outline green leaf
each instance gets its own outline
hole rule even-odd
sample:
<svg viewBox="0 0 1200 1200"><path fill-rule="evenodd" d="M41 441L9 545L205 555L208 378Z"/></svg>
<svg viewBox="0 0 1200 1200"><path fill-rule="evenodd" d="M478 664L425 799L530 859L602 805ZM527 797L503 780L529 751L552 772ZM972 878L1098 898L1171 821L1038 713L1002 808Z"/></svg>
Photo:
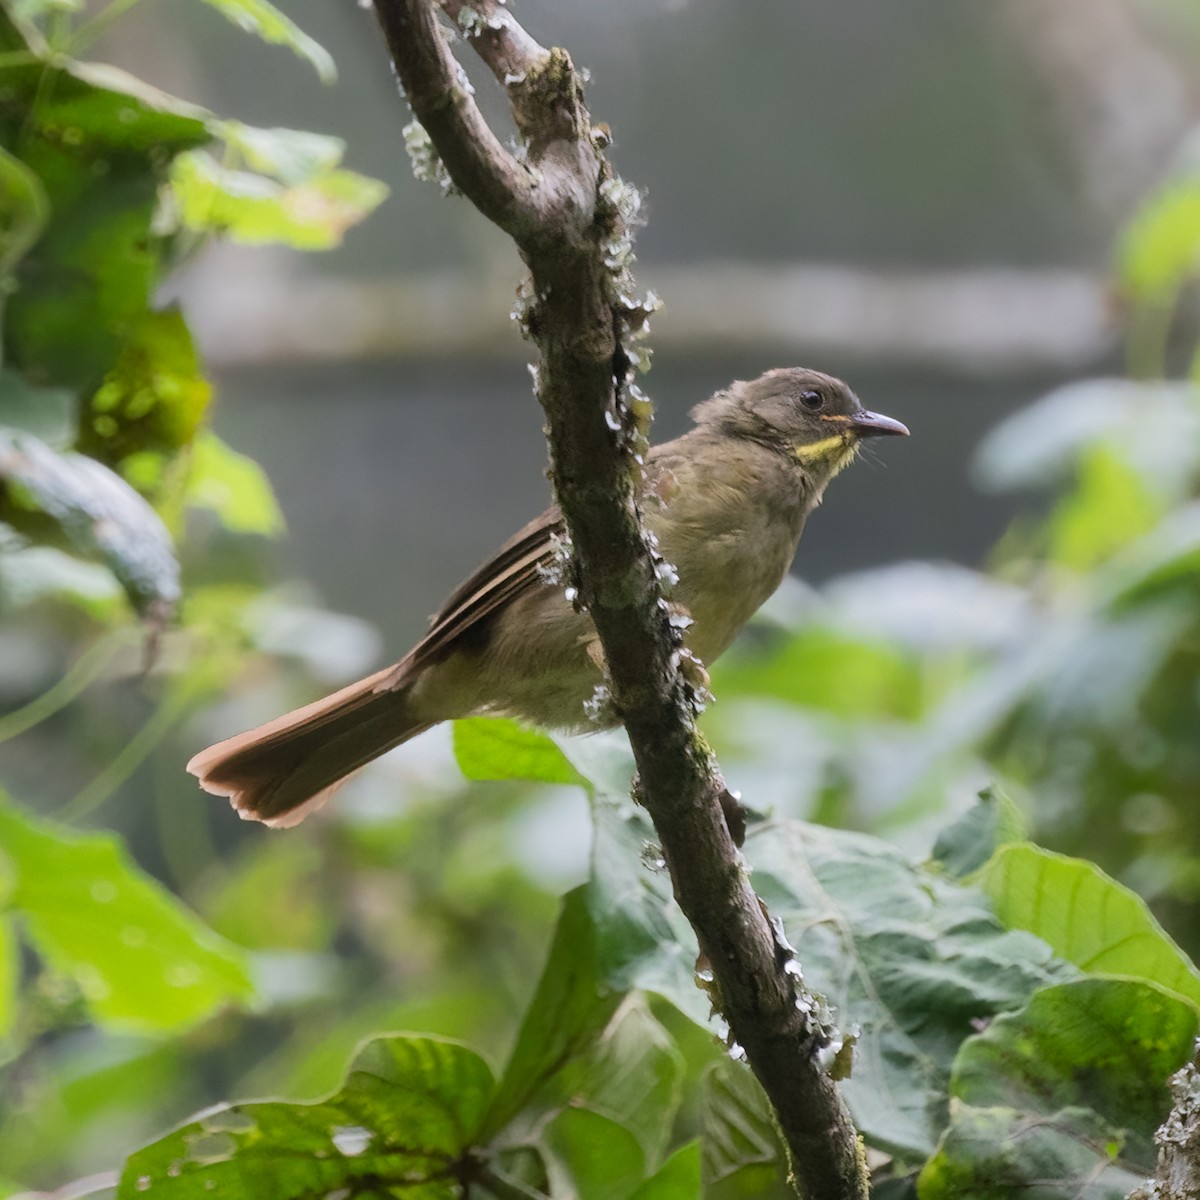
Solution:
<svg viewBox="0 0 1200 1200"><path fill-rule="evenodd" d="M305 183L328 173L338 166L344 154L345 144L341 139L325 135L282 128L258 128L235 121L222 121L218 128L219 134L229 148L253 171L270 176L289 186Z"/></svg>
<svg viewBox="0 0 1200 1200"><path fill-rule="evenodd" d="M49 214L49 203L39 179L27 165L0 146L0 282L7 281L17 264L37 241L45 227Z"/></svg>
<svg viewBox="0 0 1200 1200"><path fill-rule="evenodd" d="M336 69L332 58L322 46L302 31L290 18L265 0L203 0L244 31L255 35L268 43L286 46L313 66L324 84L336 81Z"/></svg>
<svg viewBox="0 0 1200 1200"><path fill-rule="evenodd" d="M1083 979L1041 990L1018 1012L1001 1016L982 1034L967 1041L955 1062L952 1093L956 1101L951 1126L919 1178L920 1200L959 1200L964 1196L1001 1198L1017 1194L1095 1200L1121 1200L1154 1169L1153 1133L1169 1109L1168 1076L1190 1057L1197 1030L1197 1013L1181 999L1149 983L1133 980Z"/></svg>
<svg viewBox="0 0 1200 1200"><path fill-rule="evenodd" d="M456 1200L464 1193L459 1179L495 1085L489 1066L477 1053L459 1043L428 1037L397 1035L371 1040L357 1053L341 1090L317 1103L246 1103L212 1110L129 1157L118 1187L118 1200L138 1200L146 1190L166 1200L191 1200L212 1195L253 1197L257 1200L299 1200L347 1189L360 1196L401 1195L407 1200Z"/></svg>
<svg viewBox="0 0 1200 1200"><path fill-rule="evenodd" d="M33 436L0 429L0 516L19 528L37 518L48 518L52 528L59 530L78 553L100 559L112 570L138 611L169 610L180 597L179 569L168 532L153 509L130 486L97 461L80 454L59 454Z"/></svg>
<svg viewBox="0 0 1200 1200"><path fill-rule="evenodd" d="M1153 493L1134 469L1107 447L1097 446L1084 454L1080 462L1077 486L1056 508L1048 524L1050 560L1078 572L1086 572L1109 558L1139 537L1153 529L1165 513L1165 500Z"/></svg>
<svg viewBox="0 0 1200 1200"><path fill-rule="evenodd" d="M991 787L980 793L977 803L938 835L932 857L952 878L962 878L971 874L987 863L999 847L1023 839L1025 835L1023 818L1012 799L1000 788Z"/></svg>
<svg viewBox="0 0 1200 1200"><path fill-rule="evenodd" d="M15 873L10 902L36 948L54 970L74 980L97 1020L131 1030L151 1032L174 1030L194 1024L225 1004L248 1001L253 992L242 953L210 930L155 881L144 875L128 859L117 836L102 834L81 835L19 813L12 806L0 805L0 848Z"/></svg>
<svg viewBox="0 0 1200 1200"><path fill-rule="evenodd" d="M515 779L542 783L586 785L585 781L550 737L511 720L499 718L467 718L453 723L453 742L455 755L459 768L468 779L486 781Z"/></svg>
<svg viewBox="0 0 1200 1200"><path fill-rule="evenodd" d="M4 1060L3 1043L12 1031L17 1011L17 996L20 977L20 950L14 925L11 919L5 915L0 915L0 1060Z"/></svg>
<svg viewBox="0 0 1200 1200"><path fill-rule="evenodd" d="M915 865L887 843L872 837L789 821L774 821L754 829L745 847L757 892L795 945L806 983L836 1006L841 1020L862 1025L852 1076L841 1086L859 1129L876 1147L905 1158L923 1158L931 1151L945 1122L949 1070L960 1045L984 1019L1020 1006L1039 986L1073 975L1076 969L1053 959L1045 944L1023 932L1004 930L982 892Z"/></svg>
<svg viewBox="0 0 1200 1200"><path fill-rule="evenodd" d="M786 1158L770 1106L758 1082L745 1064L726 1059L713 1065L704 1077L702 1159L701 1169L705 1200L748 1200L752 1197L764 1200L788 1200L794 1194L784 1181Z"/></svg>
<svg viewBox="0 0 1200 1200"><path fill-rule="evenodd" d="M633 1193L632 1200L694 1200L701 1193L701 1143L697 1140L686 1143L672 1154L657 1172L647 1178Z"/></svg>
<svg viewBox="0 0 1200 1200"><path fill-rule="evenodd" d="M192 336L180 312L176 308L144 312L128 324L116 360L87 402L82 418L78 449L114 467L120 466L139 490L153 493L159 489L163 461L192 442L207 411L213 389L203 374ZM130 470L126 464L135 455L142 459L141 470Z"/></svg>
<svg viewBox="0 0 1200 1200"><path fill-rule="evenodd" d="M699 1025L708 1027L712 1000L699 985L696 976L697 949L695 936L674 899L670 879L657 846L657 838L647 816L627 799L592 796L593 836L591 876L586 893L595 933L597 969L606 986L620 993L636 988L661 994Z"/></svg>
<svg viewBox="0 0 1200 1200"><path fill-rule="evenodd" d="M240 243L255 244L279 242L304 250L326 250L339 244L347 230L370 214L385 198L389 189L380 182L347 170L332 170L291 186L251 172L226 169L206 152L198 151L177 157L170 180L183 226L200 232L217 231Z"/></svg>
<svg viewBox="0 0 1200 1200"><path fill-rule="evenodd" d="M1026 930L1043 939L1057 954L1090 974L1122 975L1144 979L1179 993L1200 1009L1200 972L1164 930L1140 897L1102 872L1096 864L1060 855L1027 843L1002 846L978 876L978 882L992 900L1000 920L1009 928Z"/></svg>
<svg viewBox="0 0 1200 1200"><path fill-rule="evenodd" d="M605 990L596 962L595 935L582 887L566 895L548 959L535 993L523 1019L514 1049L504 1070L482 1130L485 1139L495 1135L548 1084L564 1065L587 1051L610 1020L621 998Z"/></svg>
<svg viewBox="0 0 1200 1200"><path fill-rule="evenodd" d="M215 513L226 528L236 532L275 536L284 530L284 519L266 474L254 460L235 451L210 431L196 438L192 448L187 496L190 505L209 509Z"/></svg>
<svg viewBox="0 0 1200 1200"><path fill-rule="evenodd" d="M1120 280L1127 294L1133 301L1142 303L1161 299L1171 294L1196 268L1200 255L1200 184L1195 180L1173 180L1140 209L1126 230L1116 255Z"/></svg>
<svg viewBox="0 0 1200 1200"><path fill-rule="evenodd" d="M632 1133L618 1122L586 1108L564 1108L545 1128L539 1140L544 1149L547 1170L550 1175L553 1195L568 1195L581 1200L628 1200L644 1177L644 1163L641 1147Z"/></svg>
<svg viewBox="0 0 1200 1200"><path fill-rule="evenodd" d="M565 1064L553 1080L552 1094L563 1107L580 1104L623 1125L639 1142L646 1169L656 1169L664 1156L681 1096L683 1057L666 1031L651 1014L643 997L635 994L627 998L595 1044Z"/></svg>

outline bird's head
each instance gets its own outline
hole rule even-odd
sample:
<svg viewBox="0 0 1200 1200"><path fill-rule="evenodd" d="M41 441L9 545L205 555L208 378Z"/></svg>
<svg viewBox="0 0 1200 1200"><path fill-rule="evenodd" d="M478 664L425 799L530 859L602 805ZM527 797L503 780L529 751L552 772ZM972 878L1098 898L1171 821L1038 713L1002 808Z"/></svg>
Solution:
<svg viewBox="0 0 1200 1200"><path fill-rule="evenodd" d="M857 455L863 439L887 435L907 436L909 431L900 421L865 410L853 391L841 380L807 368L783 368L770 371L750 382L738 382L696 407L692 414L698 427L763 443L795 459L818 492Z"/></svg>

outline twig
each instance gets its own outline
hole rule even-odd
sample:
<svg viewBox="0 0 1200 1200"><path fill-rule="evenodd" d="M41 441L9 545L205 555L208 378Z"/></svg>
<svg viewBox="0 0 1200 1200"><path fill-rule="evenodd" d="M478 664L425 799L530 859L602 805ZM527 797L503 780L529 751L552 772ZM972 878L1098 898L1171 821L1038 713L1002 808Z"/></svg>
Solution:
<svg viewBox="0 0 1200 1200"><path fill-rule="evenodd" d="M864 1200L868 1182L857 1136L831 1077L819 1062L823 1032L806 1014L782 944L753 891L722 815L720 770L694 728L692 690L679 671L679 644L664 611L654 555L644 539L635 504L634 480L643 446L628 342L652 306L632 300L627 272L634 193L616 180L602 153L607 135L592 128L578 77L565 50L539 47L497 0L443 0L442 7L508 91L515 121L527 147L524 162L503 148L483 122L438 22L435 0L376 0L375 8L408 100L456 187L515 240L532 275L526 325L541 354L538 392L546 414L555 489L578 557L580 593L599 631L610 676L613 701L624 721L638 766L643 801L653 820L672 871L676 894L710 963L722 1012L777 1111L802 1194L822 1200Z"/></svg>

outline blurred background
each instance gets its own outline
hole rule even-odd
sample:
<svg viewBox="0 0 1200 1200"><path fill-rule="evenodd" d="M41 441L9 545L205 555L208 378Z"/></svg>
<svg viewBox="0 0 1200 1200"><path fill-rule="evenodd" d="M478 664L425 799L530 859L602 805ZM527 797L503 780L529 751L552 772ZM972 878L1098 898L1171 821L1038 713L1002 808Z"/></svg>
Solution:
<svg viewBox="0 0 1200 1200"><path fill-rule="evenodd" d="M717 388L777 365L807 364L847 378L867 405L907 422L913 438L882 447L838 480L805 535L792 581L718 670L706 730L750 805L885 834L917 855L982 786L1006 787L1046 844L1092 858L1143 893L1189 952L1200 950L1197 532L1200 410L1188 379L1193 346L1200 9L1190 0L772 1L748 7L732 0L521 0L516 15L541 42L563 44L590 73L589 108L613 130L615 167L646 194L636 277L665 300L651 337L657 439L685 429L689 408ZM250 956L256 1001L172 1036L88 1019L85 993L24 956L26 1008L4 1084L0 1162L13 1185L49 1187L114 1165L126 1149L201 1105L229 1095L314 1095L333 1086L357 1038L386 1027L464 1035L494 1054L503 1051L534 980L562 890L585 877L590 834L584 798L573 789L463 782L445 729L433 732L353 781L327 816L283 837L245 826L182 772L192 752L401 655L457 580L548 501L541 422L511 310L522 269L511 246L463 201L412 177L401 130L408 121L367 3L293 0L287 14L334 56L340 77L329 87L285 50L241 37L204 4L140 5L88 50L168 92L253 125L313 130L345 140L345 165L386 182L391 196L332 253L221 243L205 247L165 284L161 298L182 303L214 387L213 428L265 471L287 529L194 511L185 522L183 626L164 637L159 666L144 677L137 634L118 599L26 597L9 571L0 646L0 778L28 809L121 833L136 861ZM468 61L485 108L503 119L498 89Z"/></svg>

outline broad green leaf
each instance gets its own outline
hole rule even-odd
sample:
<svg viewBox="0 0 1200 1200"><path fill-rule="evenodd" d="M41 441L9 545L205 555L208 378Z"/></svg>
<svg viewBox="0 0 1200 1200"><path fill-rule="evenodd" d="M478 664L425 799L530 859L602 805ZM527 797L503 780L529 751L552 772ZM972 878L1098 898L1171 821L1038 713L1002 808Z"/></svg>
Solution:
<svg viewBox="0 0 1200 1200"><path fill-rule="evenodd" d="M333 83L336 79L336 69L332 58L322 46L306 34L286 15L266 0L203 0L244 31L257 36L268 43L286 46L313 66L324 83Z"/></svg>
<svg viewBox="0 0 1200 1200"><path fill-rule="evenodd" d="M179 571L169 535L156 513L137 492L102 464L81 454L59 454L32 436L0 430L0 515L18 528L47 519L51 529L61 532L77 552L103 561L114 573L138 611L169 610L180 596Z"/></svg>
<svg viewBox="0 0 1200 1200"><path fill-rule="evenodd" d="M977 803L938 835L933 852L933 860L954 878L962 878L971 874L988 862L999 847L1022 840L1025 835L1023 819L1014 802L1001 788L992 787L980 793Z"/></svg>
<svg viewBox="0 0 1200 1200"><path fill-rule="evenodd" d="M920 1200L959 1200L962 1196L1027 1196L1121 1200L1154 1168L1153 1133L1169 1109L1168 1076L1190 1057L1197 1030L1196 1011L1176 996L1141 980L1083 978L1037 992L1021 1011L998 1017L985 1032L965 1043L955 1063L951 1092L956 1102L950 1128L920 1177Z"/></svg>
<svg viewBox="0 0 1200 1200"><path fill-rule="evenodd" d="M468 1157L495 1084L489 1067L478 1054L457 1042L412 1035L383 1036L367 1043L356 1056L340 1091L317 1103L246 1103L212 1110L129 1157L118 1188L118 1200L137 1200L148 1190L165 1200L191 1200L213 1195L253 1197L257 1200L302 1200L346 1190L347 1195L395 1195L410 1200L457 1200L464 1192L458 1177L468 1169Z"/></svg>
<svg viewBox="0 0 1200 1200"><path fill-rule="evenodd" d="M595 1044L562 1067L549 1090L565 1106L583 1104L591 1110L624 1125L639 1143L647 1170L658 1167L666 1150L681 1097L682 1056L667 1032L651 1014L643 997L635 994L627 998Z"/></svg>
<svg viewBox="0 0 1200 1200"><path fill-rule="evenodd" d="M606 989L597 967L594 931L582 887L566 895L546 966L524 1018L513 1050L502 1075L482 1130L486 1138L494 1136L551 1081L554 1075L573 1058L585 1053L608 1023L621 998Z"/></svg>
<svg viewBox="0 0 1200 1200"><path fill-rule="evenodd" d="M235 121L222 121L217 129L223 141L239 155L243 163L253 171L270 176L289 186L305 183L328 173L338 166L344 154L345 144L341 139L316 133L280 128L258 128Z"/></svg>
<svg viewBox="0 0 1200 1200"><path fill-rule="evenodd" d="M75 981L97 1020L131 1030L150 1032L175 1030L194 1024L222 1006L251 999L252 989L242 952L213 933L165 889L133 866L114 834L81 835L22 814L9 805L0 805L0 848L15 872L10 901L35 947L53 970Z"/></svg>
<svg viewBox="0 0 1200 1200"><path fill-rule="evenodd" d="M1010 928L1026 930L1042 938L1058 955L1091 974L1121 975L1148 980L1183 995L1200 1009L1200 972L1163 929L1140 897L1102 872L1096 864L1060 855L1027 843L1002 846L978 876L978 883L990 897L1001 921Z"/></svg>
<svg viewBox="0 0 1200 1200"><path fill-rule="evenodd" d="M380 182L347 170L332 170L291 186L258 174L224 168L209 154L199 151L177 157L170 177L180 219L186 227L201 232L216 231L247 245L280 242L305 250L326 250L339 244L347 230L368 216L386 197L388 188Z"/></svg>
<svg viewBox="0 0 1200 1200"><path fill-rule="evenodd" d="M0 281L7 282L12 271L41 235L49 216L49 204L40 181L34 172L22 161L0 146Z"/></svg>
<svg viewBox="0 0 1200 1200"><path fill-rule="evenodd" d="M1156 526L1165 513L1165 501L1152 492L1134 469L1108 448L1099 445L1083 455L1077 485L1056 508L1048 524L1050 560L1078 572L1087 572Z"/></svg>
<svg viewBox="0 0 1200 1200"><path fill-rule="evenodd" d="M192 446L187 496L189 505L211 509L225 527L236 532L275 535L284 530L284 519L266 474L254 460L235 451L210 431L196 438Z"/></svg>
<svg viewBox="0 0 1200 1200"><path fill-rule="evenodd" d="M698 1140L687 1143L674 1152L660 1168L640 1185L633 1194L632 1200L696 1200L701 1191L701 1145Z"/></svg>
<svg viewBox="0 0 1200 1200"><path fill-rule="evenodd" d="M714 1064L704 1077L703 1124L701 1171L705 1200L748 1200L752 1197L764 1200L788 1200L793 1194L784 1181L786 1158L770 1106L758 1082L745 1064L725 1059Z"/></svg>
<svg viewBox="0 0 1200 1200"><path fill-rule="evenodd" d="M553 1194L573 1197L577 1200L627 1200L641 1183L645 1173L642 1149L632 1132L622 1124L589 1109L568 1107L563 1109L543 1130L539 1141L543 1149Z"/></svg>
<svg viewBox="0 0 1200 1200"><path fill-rule="evenodd" d="M1200 183L1192 178L1170 182L1150 202L1143 204L1126 230L1117 253L1117 265L1121 282L1127 294L1133 301L1141 303L1158 300L1170 295L1195 270L1200 259Z"/></svg>
<svg viewBox="0 0 1200 1200"><path fill-rule="evenodd" d="M507 719L497 718L467 718L453 723L453 741L455 756L460 769L468 779L487 781L513 779L555 784L577 784L585 787L585 782L552 739L544 734Z"/></svg>
<svg viewBox="0 0 1200 1200"><path fill-rule="evenodd" d="M852 1077L841 1086L859 1129L874 1146L906 1158L922 1158L931 1151L945 1122L950 1066L959 1047L981 1021L1022 1005L1038 987L1076 974L1075 968L1054 959L1047 945L1022 932L1003 929L984 894L914 864L888 844L872 837L790 821L774 821L753 830L745 848L756 890L795 946L806 984L834 1004L842 1022L861 1025Z"/></svg>
<svg viewBox="0 0 1200 1200"><path fill-rule="evenodd" d="M674 899L670 879L648 817L628 801L592 796L593 836L591 877L585 893L595 932L597 967L601 981L619 993L636 988L661 994L698 1024L708 1026L712 1000L696 979L696 938Z"/></svg>
<svg viewBox="0 0 1200 1200"><path fill-rule="evenodd" d="M79 450L126 472L129 480L142 491L153 493L159 488L163 460L193 442L208 407L213 389L202 372L194 342L182 315L175 307L159 311L146 311L128 325L114 364L85 405L78 444ZM135 456L152 456L139 472L129 460Z"/></svg>

